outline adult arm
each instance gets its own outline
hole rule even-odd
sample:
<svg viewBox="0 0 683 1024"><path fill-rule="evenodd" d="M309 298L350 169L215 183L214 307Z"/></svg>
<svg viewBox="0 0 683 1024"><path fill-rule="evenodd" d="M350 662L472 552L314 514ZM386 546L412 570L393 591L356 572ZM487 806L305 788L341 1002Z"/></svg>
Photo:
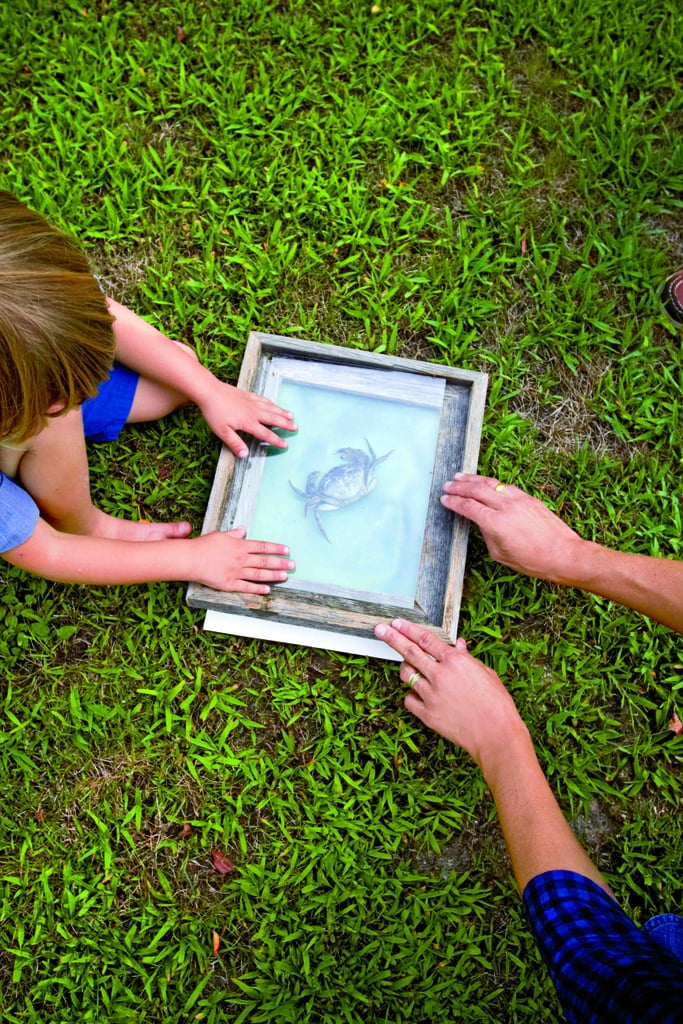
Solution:
<svg viewBox="0 0 683 1024"><path fill-rule="evenodd" d="M125 365L151 380L169 386L197 405L214 433L239 457L247 456L247 446L235 431L242 430L252 434L259 439L280 448L287 448L287 442L268 427L276 427L288 430L295 430L293 415L262 396L247 392L221 381L167 337L132 311L108 297L108 308L114 318L113 329L116 340L116 358Z"/></svg>
<svg viewBox="0 0 683 1024"><path fill-rule="evenodd" d="M620 552L583 539L540 501L512 484L496 491L497 479L467 474L456 474L454 480L446 483L441 501L449 509L476 523L481 531L491 557L518 572L559 584L578 588L612 600L639 612L683 634L683 562L662 558Z"/></svg>
<svg viewBox="0 0 683 1024"><path fill-rule="evenodd" d="M529 923L552 978L569 1024L609 1024L677 1024L683 995L683 964L657 941L639 929L615 902L609 887L571 832L543 776L527 731L512 700L495 673L470 656L462 639L452 649L424 628L396 619L391 626L380 624L374 632L403 656L400 677L412 686L405 699L406 708L446 738L465 748L480 766L495 802L519 889L523 894Z"/></svg>
<svg viewBox="0 0 683 1024"><path fill-rule="evenodd" d="M511 697L494 671L472 657L461 638L452 648L427 629L401 620L395 620L392 625L380 624L375 633L404 657L399 674L406 683L416 671L420 674L405 698L405 707L433 730L466 750L479 766L494 800L520 893L533 877L547 871L560 869L575 872L589 878L609 893L609 887L574 836L553 795L538 762L528 730L521 718Z"/></svg>
<svg viewBox="0 0 683 1024"><path fill-rule="evenodd" d="M201 537L140 541L132 541L65 533L55 530L41 517L29 539L3 553L2 557L15 566L58 582L103 585L175 580L199 582L219 590L263 594L271 592L268 583L282 581L295 564L288 559L289 549L283 545L244 539L243 529L207 534Z"/></svg>

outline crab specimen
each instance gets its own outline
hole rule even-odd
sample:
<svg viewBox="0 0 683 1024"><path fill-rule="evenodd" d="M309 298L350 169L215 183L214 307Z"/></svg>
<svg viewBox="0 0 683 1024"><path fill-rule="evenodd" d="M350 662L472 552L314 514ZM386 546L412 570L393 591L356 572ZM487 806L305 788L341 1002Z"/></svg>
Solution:
<svg viewBox="0 0 683 1024"><path fill-rule="evenodd" d="M377 457L369 441L364 438L369 454L361 449L346 447L336 450L342 461L322 475L317 471L311 472L307 479L305 491L300 490L289 480L293 491L299 496L305 499L304 515L312 508L318 528L327 541L331 542L320 520L320 512L337 510L357 501L373 490L377 482L373 470L391 454L393 450L381 456Z"/></svg>

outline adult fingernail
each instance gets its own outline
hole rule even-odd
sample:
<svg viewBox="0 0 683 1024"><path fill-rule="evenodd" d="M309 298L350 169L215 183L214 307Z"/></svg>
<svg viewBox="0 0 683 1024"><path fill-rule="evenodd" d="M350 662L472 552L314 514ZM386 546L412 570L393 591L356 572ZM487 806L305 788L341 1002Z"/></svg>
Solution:
<svg viewBox="0 0 683 1024"><path fill-rule="evenodd" d="M291 570L295 569L296 565L296 564L293 560L289 560L286 564L287 564L287 570Z"/></svg>
<svg viewBox="0 0 683 1024"><path fill-rule="evenodd" d="M456 480L460 479L465 475L461 472L456 472L453 479Z"/></svg>
<svg viewBox="0 0 683 1024"><path fill-rule="evenodd" d="M244 449L240 449L238 452L238 457L240 458L244 458L248 455L248 451L245 447Z"/></svg>
<svg viewBox="0 0 683 1024"><path fill-rule="evenodd" d="M387 627L383 624L378 624L375 628L374 632L377 637L382 638L387 635Z"/></svg>
<svg viewBox="0 0 683 1024"><path fill-rule="evenodd" d="M399 619L396 619L392 621L392 625L395 629L400 630L402 629L403 625L403 620Z"/></svg>

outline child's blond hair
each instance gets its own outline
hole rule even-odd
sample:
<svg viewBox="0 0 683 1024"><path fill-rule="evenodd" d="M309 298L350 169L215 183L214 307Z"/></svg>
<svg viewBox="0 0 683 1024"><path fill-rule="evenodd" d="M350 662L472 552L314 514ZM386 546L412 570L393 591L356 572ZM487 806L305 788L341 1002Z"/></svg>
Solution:
<svg viewBox="0 0 683 1024"><path fill-rule="evenodd" d="M71 239L28 208L9 192L0 190L0 440L21 443L44 428L51 407L62 407L64 411L78 407L88 397L93 396L111 369L115 347L111 316L104 297L91 273L87 260Z"/></svg>

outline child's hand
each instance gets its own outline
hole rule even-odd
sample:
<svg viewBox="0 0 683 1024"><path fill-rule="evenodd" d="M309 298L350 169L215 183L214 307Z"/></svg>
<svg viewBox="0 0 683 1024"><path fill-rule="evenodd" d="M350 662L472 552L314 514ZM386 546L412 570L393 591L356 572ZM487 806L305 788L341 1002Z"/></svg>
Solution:
<svg viewBox="0 0 683 1024"><path fill-rule="evenodd" d="M196 564L197 573L193 577L197 581L218 590L265 595L270 592L270 587L259 581L280 582L287 579L288 571L295 569L295 562L287 558L290 550L286 546L268 542L244 539L244 527L225 532L214 532L196 539L192 543L202 546L203 550Z"/></svg>
<svg viewBox="0 0 683 1024"><path fill-rule="evenodd" d="M251 393L217 380L209 395L198 404L205 419L213 431L238 457L243 458L248 455L248 448L244 441L235 431L242 430L261 440L280 448L287 448L287 442L272 431L267 426L279 427L289 431L297 430L293 414L283 409L265 397Z"/></svg>

